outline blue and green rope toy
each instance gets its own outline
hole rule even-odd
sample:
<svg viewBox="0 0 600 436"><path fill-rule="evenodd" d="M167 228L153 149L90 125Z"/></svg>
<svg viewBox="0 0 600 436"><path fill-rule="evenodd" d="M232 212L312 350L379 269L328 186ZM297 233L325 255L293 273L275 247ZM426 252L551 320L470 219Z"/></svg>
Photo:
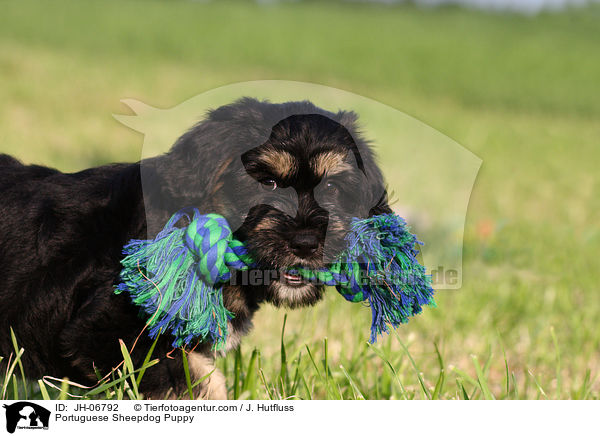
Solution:
<svg viewBox="0 0 600 436"><path fill-rule="evenodd" d="M116 287L115 293L129 292L133 302L151 317L147 322L152 339L161 331L170 331L174 336L173 346L180 347L198 340L212 342L216 348L223 347L227 337L227 322L235 316L224 307L221 287L231 278L232 270L246 270L256 266L250 254L242 242L233 238L232 230L224 217L216 214L202 214L195 208L181 210L169 220L162 231L152 240L131 240L122 250L126 256L122 261L121 283ZM329 267L317 270L300 268L289 271L312 281L335 287L346 300L353 302L367 301L372 310L371 343L375 342L378 334L389 331L388 324L394 328L408 321L410 316L420 313L423 305L435 305L430 277L416 259L420 242L408 229L404 220L395 214L384 214L365 219L353 219L350 232L346 236L347 247ZM175 226L184 216L191 223L185 227Z"/></svg>

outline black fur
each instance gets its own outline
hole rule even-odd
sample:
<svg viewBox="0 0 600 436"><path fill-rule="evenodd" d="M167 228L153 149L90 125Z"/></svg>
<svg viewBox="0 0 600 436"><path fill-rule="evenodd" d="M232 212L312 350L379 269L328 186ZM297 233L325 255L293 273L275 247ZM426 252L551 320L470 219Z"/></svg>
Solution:
<svg viewBox="0 0 600 436"><path fill-rule="evenodd" d="M132 164L113 164L70 174L35 165L25 166L8 155L0 155L0 269L3 279L0 288L0 352L5 365L12 350L8 328L13 327L20 345L26 349L22 359L28 376L34 378L50 375L92 385L96 380L94 366L104 375L122 361L118 338L130 348L145 324L127 294L115 295L114 287L119 281L121 249L129 239L153 237L173 213L185 206L196 206L204 213L217 212L227 216L238 237L249 245L265 270L285 268L300 263L316 266L323 264L325 234L334 219L340 220L331 240L340 239L350 215L388 212L383 180L367 144L356 131L356 116L350 112L329 113L305 101L277 104L245 99L211 111L206 118L179 139L168 154ZM285 292L297 292L273 283L256 286L240 284L223 287L225 306L235 314L231 332L240 335L248 331L252 315L264 301L292 307L313 304L321 297L322 288L308 284L290 298ZM162 360L145 374L141 389L148 397L159 398L170 390L181 395L186 385L179 351L166 356L172 349L169 334L160 337L154 355ZM347 158L357 170L344 176L348 186L337 186L331 197L315 198L325 178L315 176L306 163L312 154L325 150L349 152ZM276 180L277 189L271 192L273 177L259 163L264 149L287 150L295 159L295 175ZM136 365L140 365L152 341L143 333L132 354ZM201 344L195 350L211 356L210 344ZM296 237L296 249L287 244ZM340 191L351 188L345 196Z"/></svg>

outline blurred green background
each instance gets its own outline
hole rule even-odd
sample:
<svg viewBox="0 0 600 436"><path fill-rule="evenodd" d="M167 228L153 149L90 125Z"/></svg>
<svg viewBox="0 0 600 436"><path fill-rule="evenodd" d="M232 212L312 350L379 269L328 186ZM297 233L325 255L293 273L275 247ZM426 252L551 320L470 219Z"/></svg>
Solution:
<svg viewBox="0 0 600 436"><path fill-rule="evenodd" d="M333 292L320 306L288 313L283 349L280 339L284 311L264 307L257 316L254 329L239 351L218 362L227 375L231 397L371 398L599 398L600 357L598 258L600 254L600 142L600 6L530 16L476 11L453 7L426 8L331 2L300 2L286 3L158 1L0 1L0 151L31 162L73 171L110 162L139 160L143 137L113 120L112 113L129 113L119 99L134 98L160 108L170 107L211 88L242 81L268 79L298 80L336 87L380 101L421 120L466 147L484 160L470 200L465 230L462 290L438 292L438 309L429 309L372 348L366 345L370 310L343 303ZM261 356L257 366L250 366L250 353L255 346ZM390 151L380 150L382 162Z"/></svg>

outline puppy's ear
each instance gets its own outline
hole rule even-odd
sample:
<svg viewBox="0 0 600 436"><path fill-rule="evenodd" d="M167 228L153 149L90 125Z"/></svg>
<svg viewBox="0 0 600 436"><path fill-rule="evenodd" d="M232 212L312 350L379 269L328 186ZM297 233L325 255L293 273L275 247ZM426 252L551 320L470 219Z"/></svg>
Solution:
<svg viewBox="0 0 600 436"><path fill-rule="evenodd" d="M145 194L149 193L151 189L160 192L162 203L169 204L179 208L194 205L204 200L211 183L211 179L223 157L221 152L222 148L216 147L220 139L215 137L215 123L208 121L202 121L193 127L179 138L169 152L165 155L142 163L143 167L144 186ZM151 180L150 176L154 176Z"/></svg>
<svg viewBox="0 0 600 436"><path fill-rule="evenodd" d="M142 175L144 194L151 201L146 200L146 211L156 210L174 212L185 207L196 206L204 213L212 212L226 215L232 225L235 217L227 215L228 208L235 205L236 201L227 201L225 197L237 198L238 192L237 185L244 185L244 177L249 177L244 170L240 156L245 152L263 143L268 139L270 130L265 127L261 114L262 106L254 100L242 99L230 105L219 108L208 113L206 118L180 137L168 153L159 157L142 161ZM161 214L157 219L164 225L164 218ZM232 196L228 196L229 190L234 191Z"/></svg>
<svg viewBox="0 0 600 436"><path fill-rule="evenodd" d="M344 127L348 130L354 142L356 148L353 149L355 159L358 167L364 174L366 191L361 199L362 203L368 206L360 212L363 214L367 213L369 217L376 215L393 212L388 203L388 197L382 173L376 161L372 148L373 144L362 136L358 123L358 115L352 111L339 111L336 115L336 120Z"/></svg>
<svg viewBox="0 0 600 436"><path fill-rule="evenodd" d="M163 183L163 190L172 197L179 198L183 201L206 202L223 183L223 178L229 172L242 169L240 159L242 153L259 145L268 139L270 130L265 124L264 113L272 105L249 98L243 98L233 103L209 111L205 119L194 126L177 140L171 150L160 162L162 166L159 170Z"/></svg>
<svg viewBox="0 0 600 436"><path fill-rule="evenodd" d="M385 190L377 203L374 207L370 209L369 213L369 217L382 214L392 213L392 209L390 207L388 203L388 197L387 190Z"/></svg>

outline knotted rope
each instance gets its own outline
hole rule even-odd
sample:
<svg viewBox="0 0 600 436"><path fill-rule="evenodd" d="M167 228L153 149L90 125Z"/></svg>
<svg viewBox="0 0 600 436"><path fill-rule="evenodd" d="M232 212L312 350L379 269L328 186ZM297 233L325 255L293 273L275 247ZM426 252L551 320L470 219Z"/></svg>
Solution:
<svg viewBox="0 0 600 436"><path fill-rule="evenodd" d="M116 287L115 293L129 292L133 302L151 316L147 323L152 338L162 331L170 330L175 337L173 345L178 347L189 344L196 339L212 342L217 347L223 346L227 336L227 322L235 316L224 307L221 286L231 279L232 270L246 270L257 266L242 241L233 238L232 230L224 217L216 214L203 215L196 209L186 209L174 214L154 240L131 240L124 248L125 257L122 261L121 283ZM388 325L394 327L407 322L410 316L420 313L422 305L434 303L430 277L416 259L420 242L409 231L403 219L394 214L384 214L365 219L354 219L346 239L347 247L328 268L314 270L303 268L289 269L290 273L299 275L307 280L334 287L347 301L358 302L367 301L372 311L371 342L375 342L377 335L388 331ZM190 223L185 228L175 226L185 216Z"/></svg>

